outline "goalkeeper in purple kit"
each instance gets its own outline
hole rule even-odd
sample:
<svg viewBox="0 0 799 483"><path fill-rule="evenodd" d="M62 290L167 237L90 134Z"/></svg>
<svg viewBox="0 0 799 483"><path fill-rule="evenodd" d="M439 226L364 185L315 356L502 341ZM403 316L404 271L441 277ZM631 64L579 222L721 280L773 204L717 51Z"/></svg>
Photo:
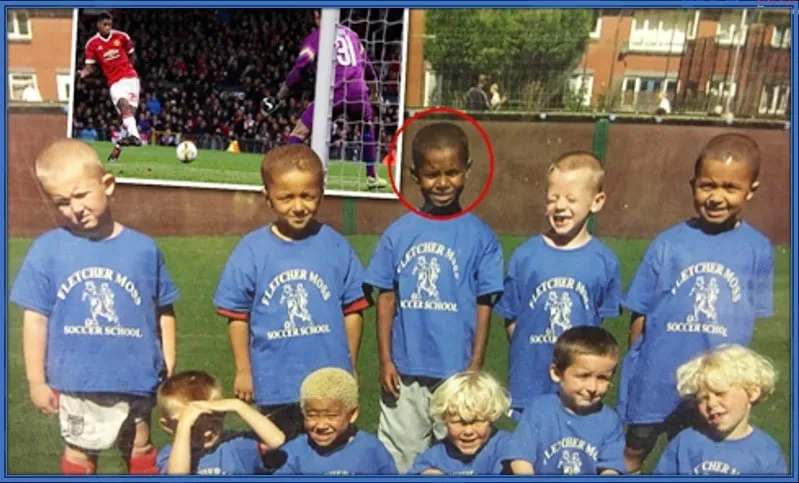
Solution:
<svg viewBox="0 0 799 483"><path fill-rule="evenodd" d="M335 77L332 110L333 119L345 112L350 119L363 122L362 136L363 146L363 160L366 164L367 186L370 190L388 187L387 181L377 176L375 164L376 156L375 130L373 124L373 113L368 82L376 82L377 75L358 35L347 26L337 25L335 52L336 58ZM315 63L318 53L320 29L321 10L315 9L314 19L317 26L304 40L298 58L279 91L276 99L268 97L263 100L263 108L268 113L274 112L288 95L291 89L301 82L305 70ZM290 134L289 143L304 143L310 134L313 120L314 106L313 101L302 114L300 119Z"/></svg>

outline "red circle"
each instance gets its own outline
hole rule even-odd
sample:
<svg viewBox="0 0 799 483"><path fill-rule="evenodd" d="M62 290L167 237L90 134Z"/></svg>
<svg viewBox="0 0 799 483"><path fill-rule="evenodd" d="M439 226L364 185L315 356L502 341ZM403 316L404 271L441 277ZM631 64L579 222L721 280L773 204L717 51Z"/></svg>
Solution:
<svg viewBox="0 0 799 483"><path fill-rule="evenodd" d="M484 200L488 193L493 179L495 166L495 158L493 148L487 135L477 121L467 114L456 109L448 107L436 107L423 110L406 120L393 136L389 149L389 153L386 159L388 166L388 174L391 188L405 207L418 215L432 220L447 220L457 218L471 212ZM489 160L489 171L484 187L476 199L468 206L458 213L450 215L433 215L422 212L412 205L408 201L401 193L395 182L393 170L393 166L397 161L395 155L396 145L400 135L412 122L433 113L447 113L455 115L465 120L477 129L487 147Z"/></svg>

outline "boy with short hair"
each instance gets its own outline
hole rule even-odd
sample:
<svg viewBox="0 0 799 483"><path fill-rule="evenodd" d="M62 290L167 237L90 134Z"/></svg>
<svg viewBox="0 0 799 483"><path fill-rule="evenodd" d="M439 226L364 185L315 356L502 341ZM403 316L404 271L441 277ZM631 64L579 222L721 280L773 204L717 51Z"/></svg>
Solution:
<svg viewBox="0 0 799 483"><path fill-rule="evenodd" d="M253 400L291 440L303 429L303 419L299 404L300 384L307 375L320 367L335 366L350 371L356 370L362 330L362 311L371 304L363 289L363 267L346 238L315 218L323 196L323 170L321 161L314 151L304 145L295 144L278 147L266 153L261 168L267 202L276 216L276 221L247 234L239 243L225 265L214 299L219 314L229 319L228 331L236 369L234 388L236 395L246 401Z"/></svg>
<svg viewBox="0 0 799 483"><path fill-rule="evenodd" d="M378 342L382 394L378 436L392 455L401 474L409 469L417 455L432 445L434 432L437 440L444 436L443 429L428 416L429 400L435 386L442 380L462 370L478 370L482 368L494 295L502 292L503 253L498 238L488 226L471 213L462 213L460 199L471 164L468 139L464 131L453 123L439 122L424 127L413 137L411 178L419 185L424 201L421 212L439 218L429 219L412 212L404 215L387 228L380 240L367 269L366 283L380 290L377 306Z"/></svg>
<svg viewBox="0 0 799 483"><path fill-rule="evenodd" d="M115 177L105 171L94 149L77 140L63 139L50 144L36 159L35 172L41 187L55 205L66 224L42 235L33 242L14 283L9 300L23 308L23 350L31 401L44 414L58 414L65 446L60 468L63 474L96 474L99 452L117 445L131 474L156 474L156 450L150 440L150 417L155 391L163 376L172 374L176 359L175 316L172 305L180 295L166 269L162 253L152 239L115 221L108 202L115 189Z"/></svg>
<svg viewBox="0 0 799 483"><path fill-rule="evenodd" d="M161 474L248 475L258 474L263 470L262 457L265 451L279 448L285 442L285 436L268 418L240 399L223 399L221 384L211 375L202 371L185 371L168 378L159 388L157 395L159 407L161 411L160 426L173 436L173 443L167 445L159 452L157 465ZM224 414L228 412L236 412L257 436L223 432Z"/></svg>
<svg viewBox="0 0 799 483"><path fill-rule="evenodd" d="M453 375L441 384L433 393L429 411L432 418L442 421L447 426L447 435L417 457L409 474L433 475L488 475L509 474L508 459L508 446L512 433L495 428L496 423L509 408L510 402L507 392L496 379L486 372L476 371L467 371Z"/></svg>
<svg viewBox="0 0 799 483"><path fill-rule="evenodd" d="M624 473L625 465L623 454L624 436L621 422L616 412L601 402L609 389L619 358L619 347L612 335L600 326L578 326L565 331L555 343L549 375L558 386L558 394L544 394L533 398L528 405L529 410L522 413L512 441L513 448L524 456L511 461L511 467L514 474L615 475Z"/></svg>
<svg viewBox="0 0 799 483"><path fill-rule="evenodd" d="M655 469L654 474L705 475L747 475L788 474L787 464L781 447L771 436L750 424L751 408L760 403L773 391L776 379L776 371L768 360L751 350L736 344L720 346L713 351L699 356L684 364L677 371L678 391L681 396L693 399L703 419L702 424L695 428L686 429L670 442Z"/></svg>
<svg viewBox="0 0 799 483"><path fill-rule="evenodd" d="M620 385L618 409L628 427L625 454L629 471L636 473L663 431L670 440L683 428L692 424L696 415L689 404L680 404L675 377L677 367L699 354L725 343L736 343L747 347L751 341L756 319L772 316L773 310L773 249L770 240L740 218L744 205L751 200L759 186L760 150L753 140L743 134L727 133L715 137L708 142L696 160L691 184L697 217L670 228L655 238L647 250L623 301L632 312L630 331L630 351L625 359Z"/></svg>
<svg viewBox="0 0 799 483"><path fill-rule="evenodd" d="M286 463L275 474L318 475L387 475L398 474L391 456L376 437L357 428L355 424L359 416L358 385L352 374L339 368L326 367L309 374L303 382L300 391L300 398L306 433L287 443L282 450L286 457Z"/></svg>
<svg viewBox="0 0 799 483"><path fill-rule="evenodd" d="M528 240L516 249L510 259L502 296L494 310L506 319L506 331L509 341L508 377L513 409L511 415L516 420L533 397L557 391L557 386L547 374L552 360L553 347L559 335L569 328L584 325L600 326L604 318L620 315L621 271L619 260L609 248L588 232L588 218L602 209L606 198L602 185L605 173L598 159L589 152L576 151L561 155L550 167L547 174L547 218L550 226L547 231Z"/></svg>

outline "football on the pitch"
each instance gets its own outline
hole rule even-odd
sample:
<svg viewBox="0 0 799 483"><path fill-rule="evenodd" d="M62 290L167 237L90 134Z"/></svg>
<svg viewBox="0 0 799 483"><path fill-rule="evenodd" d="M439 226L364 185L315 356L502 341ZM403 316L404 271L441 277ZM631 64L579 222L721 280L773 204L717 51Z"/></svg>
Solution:
<svg viewBox="0 0 799 483"><path fill-rule="evenodd" d="M183 141L177 145L176 153L178 160L185 164L193 162L197 158L198 154L198 150L196 146L193 142L189 141Z"/></svg>

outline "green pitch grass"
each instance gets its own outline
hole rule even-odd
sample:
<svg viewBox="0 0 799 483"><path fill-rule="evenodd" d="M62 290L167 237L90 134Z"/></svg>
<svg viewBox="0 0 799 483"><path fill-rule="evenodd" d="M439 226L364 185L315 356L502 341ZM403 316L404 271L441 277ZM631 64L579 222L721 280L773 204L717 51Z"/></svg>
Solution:
<svg viewBox="0 0 799 483"><path fill-rule="evenodd" d="M225 261L237 242L238 237L170 237L157 240L164 253L171 274L182 293L176 307L178 318L178 370L199 369L208 371L220 378L228 395L232 394L233 364L226 336L226 322L214 313L212 296ZM58 472L62 446L56 417L41 415L29 401L21 345L21 312L12 305L8 313L7 428L8 446L7 461L9 474L50 474ZM757 324L752 348L773 359L781 378L774 394L753 410L753 423L777 439L790 463L790 407L789 274L789 257L786 249L779 246L776 250L775 317ZM359 360L362 408L358 426L370 432L376 432L379 412L379 394L374 309L365 312L364 334ZM504 381L507 373L507 344L501 319L494 316L486 360L486 369ZM605 239L621 260L625 286L630 280L647 245L647 241ZM9 242L8 267L9 287L32 240L11 238ZM349 239L365 265L377 242L376 236L354 236ZM119 473L125 469L117 454L109 450L101 455L100 472ZM629 313L608 321L607 326L625 347ZM659 444L644 466L645 474L652 470L664 446L665 437L661 437ZM502 237L506 259L524 239L516 237ZM168 437L156 424L153 430L154 443L159 447L168 442ZM242 421L232 415L226 422L231 427L242 427ZM510 430L514 423L504 418L499 425ZM615 407L615 389L606 400Z"/></svg>
<svg viewBox="0 0 799 483"><path fill-rule="evenodd" d="M158 146L125 147L116 163L105 163L113 148L112 142L91 142L93 146L110 171L118 177L143 179L261 186L260 165L263 155L244 153L235 153L213 150L200 150L197 159L189 164L182 164L177 158L175 148ZM330 190L353 191L367 191L365 169L363 163L350 161L330 160L328 168L328 186ZM380 162L377 166L378 175L388 181L387 167ZM378 192L385 193L392 193L390 186Z"/></svg>

